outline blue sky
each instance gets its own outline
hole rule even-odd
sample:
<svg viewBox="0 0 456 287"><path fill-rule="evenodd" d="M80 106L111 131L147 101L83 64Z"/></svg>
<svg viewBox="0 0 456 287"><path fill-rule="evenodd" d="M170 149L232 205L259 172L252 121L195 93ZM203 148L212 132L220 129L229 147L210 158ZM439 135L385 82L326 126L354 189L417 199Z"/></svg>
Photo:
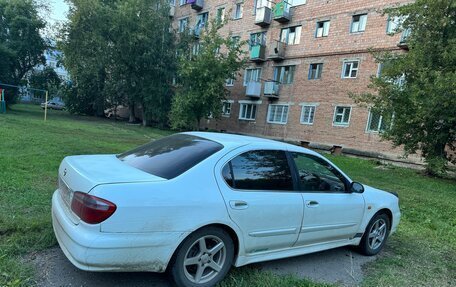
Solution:
<svg viewBox="0 0 456 287"><path fill-rule="evenodd" d="M68 7L67 3L63 0L48 0L50 5L51 11L50 20L53 22L66 20L66 15L68 11Z"/></svg>

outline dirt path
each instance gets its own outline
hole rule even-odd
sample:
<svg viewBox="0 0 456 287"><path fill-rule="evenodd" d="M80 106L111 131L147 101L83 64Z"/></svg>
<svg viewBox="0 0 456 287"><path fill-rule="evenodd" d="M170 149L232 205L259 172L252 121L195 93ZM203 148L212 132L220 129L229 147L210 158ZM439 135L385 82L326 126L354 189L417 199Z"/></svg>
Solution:
<svg viewBox="0 0 456 287"><path fill-rule="evenodd" d="M59 247L55 247L46 251L32 255L26 260L31 262L36 268L38 276L38 285L47 287L62 286L112 287L117 286L136 286L140 287L145 286L166 287L170 286L167 278L165 274L143 273L127 273L87 272L79 270L70 263L61 251ZM266 262L254 265L255 267L273 272L279 274L291 274L301 278L309 278L317 282L334 283L343 286L357 286L362 280L362 265L370 261L375 260L375 257L366 257L354 252L347 248L339 248L337 249L281 260Z"/></svg>

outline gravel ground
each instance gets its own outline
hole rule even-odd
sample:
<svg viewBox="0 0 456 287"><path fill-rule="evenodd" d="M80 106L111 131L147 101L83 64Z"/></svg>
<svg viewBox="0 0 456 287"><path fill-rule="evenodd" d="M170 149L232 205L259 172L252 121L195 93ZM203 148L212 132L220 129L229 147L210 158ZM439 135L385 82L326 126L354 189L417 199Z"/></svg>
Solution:
<svg viewBox="0 0 456 287"><path fill-rule="evenodd" d="M82 286L93 287L136 286L140 287L145 286L166 287L170 286L167 276L165 274L145 273L119 273L97 272L87 272L79 270L68 261L58 246L42 252L30 255L27 257L26 261L30 262L36 267L38 278L38 285L51 287L58 286ZM337 249L291 258L255 264L255 267L278 274L291 274L301 278L309 278L317 282L334 283L341 286L357 286L361 282L363 277L362 268L363 264L375 260L375 257L367 257L351 251L349 248L339 248Z"/></svg>

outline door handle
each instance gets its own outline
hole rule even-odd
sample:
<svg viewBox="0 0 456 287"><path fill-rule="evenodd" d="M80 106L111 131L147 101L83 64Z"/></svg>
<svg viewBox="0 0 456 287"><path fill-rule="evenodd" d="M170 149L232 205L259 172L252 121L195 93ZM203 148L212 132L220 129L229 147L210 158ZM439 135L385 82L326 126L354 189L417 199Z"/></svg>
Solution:
<svg viewBox="0 0 456 287"><path fill-rule="evenodd" d="M248 206L247 202L239 200L232 200L234 201L230 201L230 207L234 209L244 209L248 208Z"/></svg>
<svg viewBox="0 0 456 287"><path fill-rule="evenodd" d="M306 206L310 208L316 207L320 205L319 204L317 201L312 200L308 200L307 202L306 200Z"/></svg>

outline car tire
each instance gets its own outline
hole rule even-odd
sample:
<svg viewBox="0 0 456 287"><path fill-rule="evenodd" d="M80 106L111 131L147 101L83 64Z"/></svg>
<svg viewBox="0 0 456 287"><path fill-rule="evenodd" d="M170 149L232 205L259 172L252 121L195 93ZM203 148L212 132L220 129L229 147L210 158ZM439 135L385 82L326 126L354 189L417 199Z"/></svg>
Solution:
<svg viewBox="0 0 456 287"><path fill-rule="evenodd" d="M368 256L372 256L378 254L381 250L386 242L389 234L391 225L389 217L384 213L379 213L372 218L367 226L358 248L361 253Z"/></svg>
<svg viewBox="0 0 456 287"><path fill-rule="evenodd" d="M230 269L234 258L234 246L233 241L230 236L225 230L215 227L209 227L197 231L188 236L178 248L171 262L170 271L171 278L176 286L183 287L205 287L214 286L224 278Z"/></svg>

